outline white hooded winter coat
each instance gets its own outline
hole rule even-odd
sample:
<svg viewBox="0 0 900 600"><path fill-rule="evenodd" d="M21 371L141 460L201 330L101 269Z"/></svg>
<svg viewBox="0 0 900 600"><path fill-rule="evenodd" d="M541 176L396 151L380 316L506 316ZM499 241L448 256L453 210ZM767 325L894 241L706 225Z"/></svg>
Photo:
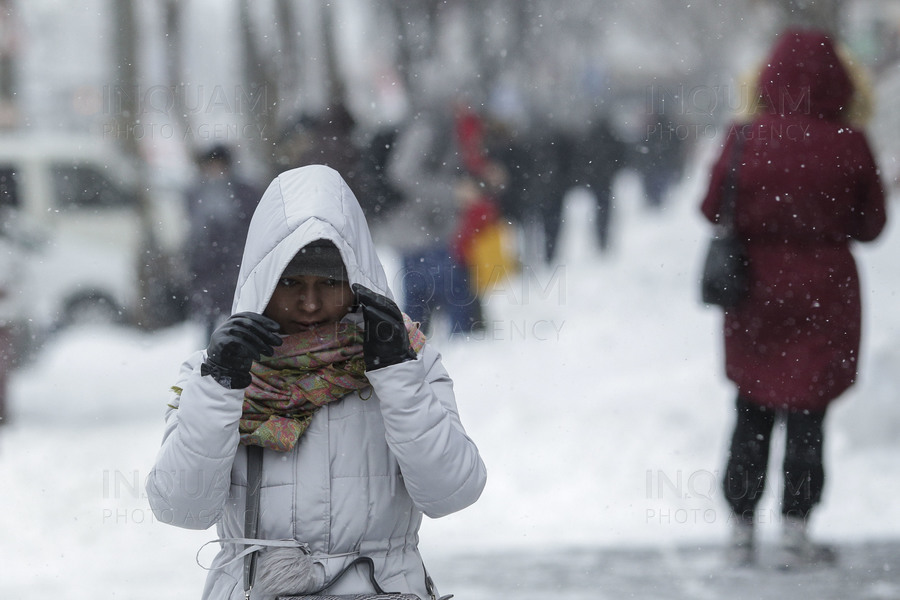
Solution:
<svg viewBox="0 0 900 600"><path fill-rule="evenodd" d="M451 381L436 350L426 343L417 359L366 373L372 387L322 407L294 449L288 452L264 451L258 538L306 543L316 564L316 582L326 586L352 560L361 555L374 559L375 577L385 591L411 592L427 599L426 574L417 547L422 514L435 518L460 510L477 500L486 482L486 471L477 449L460 422ZM158 521L194 530L216 525L219 539L244 538L244 512L247 484L247 449L238 444L243 390L227 390L199 371L206 352L200 351L183 363L167 415L164 440L147 485L150 504ZM360 206L341 176L331 168L315 165L287 171L273 181L264 194L251 220L232 312L264 311L283 270L301 247L317 239L330 239L341 252L350 280L392 297ZM243 598L241 544L225 541L214 561L202 598L216 600ZM374 591L365 566L353 567L327 591L334 594ZM254 587L253 600L265 598L264 591ZM362 322L357 313L344 317Z"/></svg>

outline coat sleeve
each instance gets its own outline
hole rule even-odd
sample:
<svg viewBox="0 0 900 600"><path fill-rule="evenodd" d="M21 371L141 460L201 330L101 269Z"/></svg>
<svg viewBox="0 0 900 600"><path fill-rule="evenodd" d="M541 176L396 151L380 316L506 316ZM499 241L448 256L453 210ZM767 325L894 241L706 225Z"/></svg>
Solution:
<svg viewBox="0 0 900 600"><path fill-rule="evenodd" d="M379 400L385 425L387 443L398 461L407 490L417 507L430 517L435 518L447 515L467 507L478 499L486 483L486 470L475 443L467 435L460 420L453 390L453 382L443 366L438 353L427 343L417 359L366 373Z"/></svg>
<svg viewBox="0 0 900 600"><path fill-rule="evenodd" d="M854 230L850 234L852 238L861 241L870 241L875 239L882 231L886 223L886 208L884 187L875 160L865 136L859 132L860 146L857 153L860 157L860 163L856 170L860 173L856 196L858 200L855 210L856 218Z"/></svg>
<svg viewBox="0 0 900 600"><path fill-rule="evenodd" d="M711 223L717 223L720 215L722 199L722 193L725 183L727 172L731 166L730 159L737 136L729 134L726 140L721 153L711 169L710 175L709 186L701 205L701 212ZM735 131L735 127L732 125L731 132Z"/></svg>
<svg viewBox="0 0 900 600"><path fill-rule="evenodd" d="M201 377L199 368L204 354L200 351L183 364L172 401L167 412L163 442L146 484L148 499L155 517L162 522L190 529L207 529L220 519L230 491L231 471L239 439L238 424L242 410L243 390L227 390L210 377Z"/></svg>

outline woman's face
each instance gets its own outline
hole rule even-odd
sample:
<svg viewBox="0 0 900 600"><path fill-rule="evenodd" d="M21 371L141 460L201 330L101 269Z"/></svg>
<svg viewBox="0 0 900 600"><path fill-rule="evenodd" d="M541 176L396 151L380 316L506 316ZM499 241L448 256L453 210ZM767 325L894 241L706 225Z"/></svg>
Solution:
<svg viewBox="0 0 900 600"><path fill-rule="evenodd" d="M265 310L264 315L278 322L282 328L279 333L288 335L305 331L315 328L335 324L343 318L354 304L353 294L347 282L314 275L297 275L280 278L269 303Z"/></svg>

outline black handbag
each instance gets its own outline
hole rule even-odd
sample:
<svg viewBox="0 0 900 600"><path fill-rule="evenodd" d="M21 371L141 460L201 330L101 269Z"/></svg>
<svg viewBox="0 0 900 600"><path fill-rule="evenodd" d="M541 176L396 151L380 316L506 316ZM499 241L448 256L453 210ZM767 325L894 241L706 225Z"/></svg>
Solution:
<svg viewBox="0 0 900 600"><path fill-rule="evenodd" d="M340 595L320 594L325 589L307 594L295 595L279 595L275 600L422 600L418 595L410 593L385 592L374 577L375 565L370 557L360 556L348 564L328 585L329 588L351 568L358 564L366 564L369 568L369 577L375 593ZM251 539L256 537L258 528L259 508L263 454L263 448L251 444L247 447L248 459L248 481L247 504L245 514L245 537ZM249 599L256 575L257 552L250 552L244 556L244 583L245 597ZM436 598L430 577L426 573L426 587L432 599ZM448 600L452 595L443 596L440 600Z"/></svg>
<svg viewBox="0 0 900 600"><path fill-rule="evenodd" d="M706 304L719 306L727 309L737 306L749 293L749 262L743 242L734 231L735 203L737 192L737 169L742 147L742 136L738 135L734 145L728 175L724 187L724 196L719 221L707 251L701 282L701 300Z"/></svg>

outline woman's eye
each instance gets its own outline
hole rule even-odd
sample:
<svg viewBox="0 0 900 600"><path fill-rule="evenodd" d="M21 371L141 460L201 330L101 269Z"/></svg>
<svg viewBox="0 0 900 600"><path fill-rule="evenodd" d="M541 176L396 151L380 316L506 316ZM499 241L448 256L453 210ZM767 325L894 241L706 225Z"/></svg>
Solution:
<svg viewBox="0 0 900 600"><path fill-rule="evenodd" d="M324 285L331 287L338 285L338 281L334 279L327 279L324 281Z"/></svg>
<svg viewBox="0 0 900 600"><path fill-rule="evenodd" d="M279 286L288 287L295 285L295 283L292 279L286 278L281 278L278 283Z"/></svg>

